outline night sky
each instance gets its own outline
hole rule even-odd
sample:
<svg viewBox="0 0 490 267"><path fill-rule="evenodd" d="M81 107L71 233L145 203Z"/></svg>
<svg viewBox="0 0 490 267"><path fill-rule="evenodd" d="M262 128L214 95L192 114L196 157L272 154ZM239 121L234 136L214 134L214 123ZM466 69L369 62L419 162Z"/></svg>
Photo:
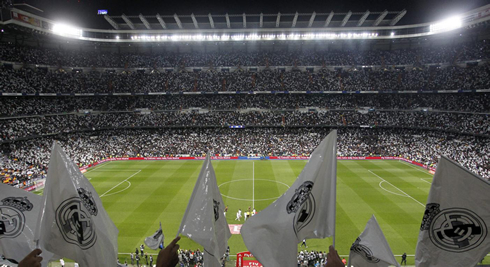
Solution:
<svg viewBox="0 0 490 267"><path fill-rule="evenodd" d="M45 11L39 15L53 20L66 22L82 27L108 29L112 27L100 16L95 15L98 9L107 9L110 15L118 16L124 13L128 15L137 15L141 13L145 15L154 15L158 13L162 15L171 15L175 13L184 15L195 14L221 14L262 13L267 14L280 12L285 13L303 12L308 13L314 11L318 13L329 12L346 12L350 10L354 12L363 12L368 9L373 12L386 10L393 11L407 10L407 15L397 24L412 24L433 21L449 17L490 3L490 0L370 0L366 1L354 0L285 0L281 1L261 0L228 1L224 0L197 0L175 1L123 0L117 1L99 0L13 0L14 3L27 3Z"/></svg>

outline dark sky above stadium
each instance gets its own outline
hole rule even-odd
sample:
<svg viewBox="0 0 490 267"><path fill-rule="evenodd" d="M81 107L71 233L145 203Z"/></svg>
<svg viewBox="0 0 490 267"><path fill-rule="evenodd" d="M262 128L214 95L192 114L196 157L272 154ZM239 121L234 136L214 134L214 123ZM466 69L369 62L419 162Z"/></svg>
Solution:
<svg viewBox="0 0 490 267"><path fill-rule="evenodd" d="M407 14L398 24L407 24L428 22L449 17L490 3L490 0L363 0L288 0L276 1L268 0L184 0L180 1L123 0L116 1L112 0L13 0L14 3L27 3L43 10L42 16L57 21L69 22L74 25L92 28L112 28L101 16L96 15L97 9L107 9L110 15L137 15L141 13L145 15L153 15L157 13L164 15L181 14L186 15L193 14L222 14L227 13L231 14L252 13L293 13L297 11L306 13L314 11L318 12L346 12L350 10L354 12L362 12L368 9L372 11L382 11L386 9L390 11L399 11L403 9L407 9Z"/></svg>

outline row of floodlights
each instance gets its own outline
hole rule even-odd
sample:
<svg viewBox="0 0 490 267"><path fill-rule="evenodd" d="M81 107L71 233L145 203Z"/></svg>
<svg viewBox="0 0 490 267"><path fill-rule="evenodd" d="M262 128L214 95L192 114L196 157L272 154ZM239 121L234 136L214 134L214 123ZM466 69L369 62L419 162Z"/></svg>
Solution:
<svg viewBox="0 0 490 267"><path fill-rule="evenodd" d="M296 33L284 34L227 34L217 35L219 34L205 35L201 34L187 35L173 34L175 35L137 35L131 36L131 40L152 41L243 41L266 40L311 40L334 39L363 39L376 38L379 34L375 32L358 32L356 33L304 33L300 34ZM460 17L452 17L445 20L430 25L429 29L430 33L438 33L453 30L462 27L462 21ZM75 38L80 38L83 34L83 29L65 24L58 23L53 25L52 32L58 35ZM391 32L390 36L394 36L395 32ZM120 37L116 35L115 39L120 39Z"/></svg>
<svg viewBox="0 0 490 267"><path fill-rule="evenodd" d="M131 40L152 41L242 41L265 40L308 40L331 39L349 39L372 38L378 36L378 33L314 33L296 34L236 34L230 35L226 34L220 35L204 35L200 34L192 35L139 35L131 36ZM115 39L119 39L117 35Z"/></svg>

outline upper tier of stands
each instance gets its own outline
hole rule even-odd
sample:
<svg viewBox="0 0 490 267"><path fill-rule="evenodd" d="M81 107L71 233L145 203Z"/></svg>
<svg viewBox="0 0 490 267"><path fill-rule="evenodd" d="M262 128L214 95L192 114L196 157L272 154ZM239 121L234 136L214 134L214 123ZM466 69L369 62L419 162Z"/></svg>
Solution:
<svg viewBox="0 0 490 267"><path fill-rule="evenodd" d="M355 50L341 51L307 52L278 52L270 53L266 52L252 53L199 53L187 54L183 53L175 54L169 53L139 54L117 53L106 53L90 51L70 51L66 50L34 48L7 44L0 45L0 60L19 63L45 65L64 67L94 67L117 68L159 68L185 66L190 67L205 67L266 66L336 66L377 65L387 66L398 65L419 65L433 63L454 63L463 61L488 59L490 52L490 42L484 40L471 43L441 45L436 47L431 47L420 49L408 49L388 51L359 51Z"/></svg>
<svg viewBox="0 0 490 267"><path fill-rule="evenodd" d="M490 66L486 64L481 66L463 68L456 66L444 68L429 68L409 70L373 70L369 69L353 70L336 70L332 71L325 69L313 73L309 72L294 71L284 72L278 69L273 70L267 69L260 71L240 70L232 72L205 71L195 72L165 72L138 72L102 72L92 71L86 73L60 70L52 71L45 69L37 69L23 68L18 70L10 69L0 69L0 93L72 93L142 93L165 92L195 92L282 91L406 91L451 90L463 90L486 89L490 88Z"/></svg>
<svg viewBox="0 0 490 267"><path fill-rule="evenodd" d="M366 107L378 110L382 109L389 110L413 110L422 109L455 112L490 113L490 93L447 93L445 94L252 94L212 95L168 95L146 96L90 96L82 97L78 96L30 97L8 97L4 96L0 98L0 117L32 116L37 115L74 113L87 111L96 112L110 112L147 110L155 112L170 111L180 111L206 109L210 111L217 111L221 110L234 111L248 109L275 110L294 110L310 108L337 110L357 109Z"/></svg>

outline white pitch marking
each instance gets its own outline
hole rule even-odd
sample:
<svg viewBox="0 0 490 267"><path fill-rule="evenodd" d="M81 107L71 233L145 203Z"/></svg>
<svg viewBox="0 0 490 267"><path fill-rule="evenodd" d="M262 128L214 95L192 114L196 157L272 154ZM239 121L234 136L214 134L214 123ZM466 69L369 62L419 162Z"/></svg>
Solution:
<svg viewBox="0 0 490 267"><path fill-rule="evenodd" d="M132 184L128 181L126 181L128 184L129 185L125 188L119 191L112 193L101 196L101 197L105 196L109 196L117 194L122 192L128 189L131 185Z"/></svg>
<svg viewBox="0 0 490 267"><path fill-rule="evenodd" d="M389 182L382 178L381 177L370 170L367 170L371 173L376 176L380 179L386 182L391 185L395 188L399 190L401 192L406 196L410 198L421 205L425 208L425 205L414 198L406 193L402 190L395 186Z"/></svg>
<svg viewBox="0 0 490 267"><path fill-rule="evenodd" d="M238 180L233 180L225 182L217 186L220 187L223 185L228 184L233 182L244 181L249 181L253 179L236 179ZM291 187L283 182L274 180L264 179L254 179L260 181L265 181L274 182L285 185L288 189ZM232 197L222 194L220 194L224 197L236 200L247 201L252 201L249 199L245 199ZM258 199L254 201L259 201L274 200L279 198L280 196L277 197L265 199Z"/></svg>
<svg viewBox="0 0 490 267"><path fill-rule="evenodd" d="M379 187L384 190L395 195L406 197L405 195L390 191L389 190L384 188L382 185L383 182L384 182L386 181L381 181L379 184Z"/></svg>
<svg viewBox="0 0 490 267"><path fill-rule="evenodd" d="M136 172L124 180L113 187L101 195L100 197L103 197L104 196L112 190L124 182L125 182L140 172L142 171L140 170Z"/></svg>
<svg viewBox="0 0 490 267"><path fill-rule="evenodd" d="M427 178L420 178L421 180L429 184L433 184L425 179L429 179Z"/></svg>

